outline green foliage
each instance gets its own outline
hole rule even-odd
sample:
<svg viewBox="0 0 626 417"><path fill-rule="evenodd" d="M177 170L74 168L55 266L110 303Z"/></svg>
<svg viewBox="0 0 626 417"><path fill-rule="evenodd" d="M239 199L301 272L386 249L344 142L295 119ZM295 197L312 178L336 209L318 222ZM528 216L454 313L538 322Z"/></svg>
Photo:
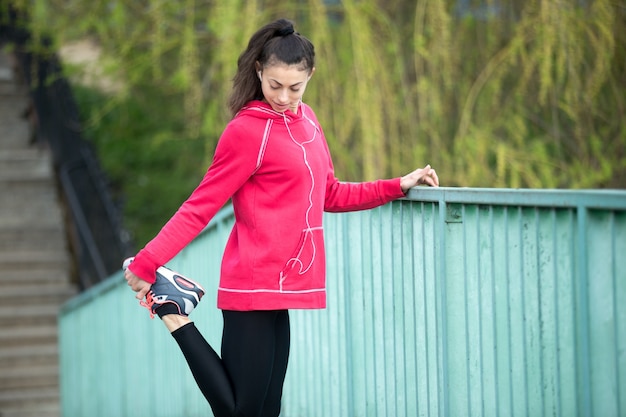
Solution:
<svg viewBox="0 0 626 417"><path fill-rule="evenodd" d="M101 158L101 163L111 182L111 188L116 198L124 201L126 227L134 233L135 242L143 244L149 240L193 190L204 174L204 143L190 137L181 122L182 111L175 101L169 101L156 90L144 88L145 95L130 95L121 100L115 99L114 106L109 103L112 99L92 89L76 86L73 91L79 104L84 122L83 135L94 143ZM111 110L103 113L102 109L107 107Z"/></svg>
<svg viewBox="0 0 626 417"><path fill-rule="evenodd" d="M626 23L626 9L611 0L572 2L548 0L481 1L482 8L462 10L457 1L347 0L340 2L309 0L287 3L274 0L186 0L178 3L164 0L34 0L33 29L36 34L53 33L58 44L87 37L97 40L104 50L110 71L124 87L92 107L81 97L81 105L88 109L89 131L120 188L127 196L131 229L153 230L164 222L183 197L170 197L171 205L158 216L148 217L149 210L156 210L158 189L191 189L167 183L195 184L210 161L215 144L229 116L225 105L238 57L254 29L276 17L291 17L316 46L317 70L304 99L312 105L324 126L339 177L350 181L395 176L429 163L436 167L443 185L479 187L548 187L579 188L626 187ZM169 164L176 173L174 177L162 165ZM133 176L122 175L129 168Z"/></svg>

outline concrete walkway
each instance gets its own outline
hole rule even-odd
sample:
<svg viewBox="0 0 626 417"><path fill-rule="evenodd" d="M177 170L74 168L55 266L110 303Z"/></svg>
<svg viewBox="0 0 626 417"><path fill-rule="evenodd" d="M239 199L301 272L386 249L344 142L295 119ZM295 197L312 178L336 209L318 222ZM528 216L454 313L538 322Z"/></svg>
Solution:
<svg viewBox="0 0 626 417"><path fill-rule="evenodd" d="M77 291L71 281L71 265L63 209L60 199L50 152L45 147L31 143L32 124L22 115L29 102L27 91L13 70L9 56L0 50L0 417L60 417L59 374L57 335L57 316L60 306Z"/></svg>

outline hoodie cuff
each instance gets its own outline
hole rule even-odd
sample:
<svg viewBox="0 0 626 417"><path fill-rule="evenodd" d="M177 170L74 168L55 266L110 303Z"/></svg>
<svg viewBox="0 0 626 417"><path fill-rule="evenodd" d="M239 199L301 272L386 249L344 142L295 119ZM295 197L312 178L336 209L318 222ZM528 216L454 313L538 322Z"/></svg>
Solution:
<svg viewBox="0 0 626 417"><path fill-rule="evenodd" d="M155 262L149 254L144 250L142 250L136 255L131 263L128 268L131 272L141 279L151 284L153 284L156 280L156 271L161 265Z"/></svg>
<svg viewBox="0 0 626 417"><path fill-rule="evenodd" d="M392 179L382 180L384 187L385 193L390 201L401 198L406 197L406 193L403 192L401 186L401 177L397 177Z"/></svg>

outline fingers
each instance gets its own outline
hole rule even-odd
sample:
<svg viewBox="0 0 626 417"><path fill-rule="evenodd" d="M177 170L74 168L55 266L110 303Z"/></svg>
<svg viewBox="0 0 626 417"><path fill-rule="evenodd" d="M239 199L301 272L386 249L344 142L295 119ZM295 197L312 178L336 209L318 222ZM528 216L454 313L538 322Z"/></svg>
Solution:
<svg viewBox="0 0 626 417"><path fill-rule="evenodd" d="M148 283L135 276L133 276L127 280L128 285L130 286L132 290L136 292L135 297L139 300L143 300L148 292L149 292L152 285Z"/></svg>
<svg viewBox="0 0 626 417"><path fill-rule="evenodd" d="M434 186L438 187L439 185L439 180L436 172L433 168L431 171L432 171L431 175L434 185Z"/></svg>
<svg viewBox="0 0 626 417"><path fill-rule="evenodd" d="M401 188L404 193L407 193L410 188L423 184L433 187L439 187L439 179L437 175L435 170L428 164L423 168L419 168L408 174L402 177L400 182Z"/></svg>
<svg viewBox="0 0 626 417"><path fill-rule="evenodd" d="M124 277L127 282L127 285L133 287L133 285L135 285L138 279L133 273L128 270L127 269L124 273Z"/></svg>
<svg viewBox="0 0 626 417"><path fill-rule="evenodd" d="M147 286L138 291L137 292L135 298L137 298L139 300L143 300L150 289L150 286Z"/></svg>
<svg viewBox="0 0 626 417"><path fill-rule="evenodd" d="M149 290L150 290L151 284L141 279L128 270L126 270L124 274L127 284L133 291L137 292L136 298L143 299Z"/></svg>
<svg viewBox="0 0 626 417"><path fill-rule="evenodd" d="M143 280L138 277L128 269L128 267L134 258L128 258L123 262L124 277L127 282L127 284L132 290L136 292L135 298L139 300L143 300L151 288L151 284Z"/></svg>
<svg viewBox="0 0 626 417"><path fill-rule="evenodd" d="M419 183L427 185L434 187L439 187L439 180L435 170L428 164L424 168L420 170L421 177L418 182Z"/></svg>
<svg viewBox="0 0 626 417"><path fill-rule="evenodd" d="M424 179L425 183L431 186L435 187L439 186L439 180L435 170L431 168L429 168L426 173L424 177Z"/></svg>
<svg viewBox="0 0 626 417"><path fill-rule="evenodd" d="M136 292L144 290L147 285L148 290L150 286L151 285L146 282L140 279L140 278L135 277L128 281L128 286L130 286L132 290Z"/></svg>

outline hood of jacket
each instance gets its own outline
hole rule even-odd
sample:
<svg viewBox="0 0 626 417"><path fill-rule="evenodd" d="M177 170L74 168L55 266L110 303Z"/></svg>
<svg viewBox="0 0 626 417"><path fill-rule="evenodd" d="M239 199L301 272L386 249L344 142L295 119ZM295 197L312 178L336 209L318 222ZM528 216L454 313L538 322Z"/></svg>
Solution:
<svg viewBox="0 0 626 417"><path fill-rule="evenodd" d="M291 122L302 119L302 118L307 106L301 101L296 114L290 110L286 110L285 112L278 112L273 109L270 104L259 100L253 100L248 103L239 111L235 117L236 118L244 116L248 116L265 120L270 119Z"/></svg>

